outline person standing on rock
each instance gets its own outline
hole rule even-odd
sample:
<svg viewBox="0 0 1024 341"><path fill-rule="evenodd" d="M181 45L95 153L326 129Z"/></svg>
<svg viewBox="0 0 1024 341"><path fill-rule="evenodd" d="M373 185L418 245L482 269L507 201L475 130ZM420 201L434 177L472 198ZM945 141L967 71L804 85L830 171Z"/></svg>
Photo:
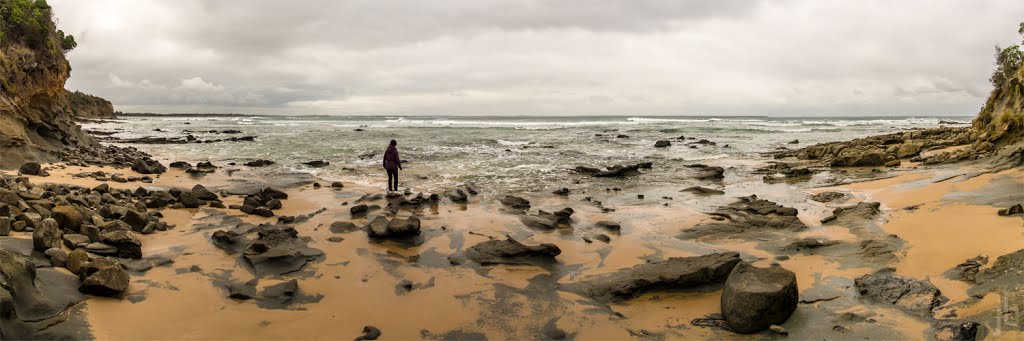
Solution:
<svg viewBox="0 0 1024 341"><path fill-rule="evenodd" d="M391 140L384 154L383 162L383 166L387 172L388 176L388 191L398 191L398 173L402 168L401 162L398 151L396 147L397 143L395 140Z"/></svg>

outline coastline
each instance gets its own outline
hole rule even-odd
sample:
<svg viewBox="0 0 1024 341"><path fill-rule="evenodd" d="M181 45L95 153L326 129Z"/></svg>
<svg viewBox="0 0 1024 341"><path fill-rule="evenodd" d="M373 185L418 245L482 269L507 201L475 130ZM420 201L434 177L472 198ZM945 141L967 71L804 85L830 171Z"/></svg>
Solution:
<svg viewBox="0 0 1024 341"><path fill-rule="evenodd" d="M365 226L376 214L353 218L348 210L359 201L387 206L385 198L365 199L382 189L346 183L342 189L332 189L325 180L299 175L258 179L219 170L198 178L176 169L154 177L150 189L189 188L198 183L220 193L270 186L284 190L289 197L271 219L224 208L162 209L163 221L175 226L167 231L140 236L144 257L163 256L174 262L135 275L121 298L90 297L83 305L91 336L97 339L162 339L174 334L183 339L291 338L312 340L325 335L358 335L362 325L376 326L390 338L546 338L563 334L581 338L686 337L713 338L741 336L718 328L700 327L693 322L718 313L721 283L679 291L642 293L626 301L606 305L560 287L648 262L734 250L758 267L777 263L796 273L803 303L782 327L794 338L842 337L923 338L947 321L978 320L990 336L1021 337L1020 330L997 329L995 312L1004 298L997 292L979 299L968 293L972 285L942 275L966 259L983 253L992 259L1024 248L1021 216L1003 217L994 214L1005 202L981 203L977 199L1007 193L1005 185L1024 185L1024 173L1017 168L987 175L984 168L961 170L956 165L921 168L912 162L892 171L896 176L804 191L803 201L813 208L800 210L800 218L809 228L791 235L786 240L812 238L840 242L838 246L796 252L780 251L772 244L741 236L707 239L689 239L676 236L712 220L704 206L725 205L734 197L755 194L769 198L793 193L750 193L741 187L697 207L689 203L708 199L684 192L660 201L643 190L627 188L620 193L573 193L568 196L532 195L527 213L507 208L490 195L470 196L467 204L448 202L389 214L385 208L378 212L394 217L420 217L424 239L419 245L374 241L361 231L333 233L330 226L339 221ZM300 272L258 280L260 289L296 278L299 292L285 308L266 309L250 300L229 299L224 282L245 282L256 278L237 257L217 248L209 239L216 230L241 224L276 223L276 216L311 216L294 226L300 236L309 238L309 246L322 251L324 258L307 263ZM892 266L896 274L932 282L950 301L945 309L933 319L922 319L888 305L866 302L851 285L854 279ZM832 209L869 201L882 203L879 215L854 222L874 225L885 234L895 234L907 243L895 252L895 262L871 263L827 250L866 240L848 225L819 223ZM469 246L508 235L529 245L552 243L562 249L553 267L452 265L448 258ZM48 165L49 177L29 177L33 183L56 182L89 188L102 184L132 190L141 185L74 177L76 173L98 171L136 175L126 169ZM573 207L571 226L547 231L524 227L521 218L539 209L554 211ZM836 190L850 195L842 202L818 203L808 199L811 194ZM621 231L608 231L594 226L605 219L621 223ZM963 233L964 223L986 225L985 233ZM241 204L242 195L221 195L224 205ZM616 208L614 212L603 212L596 199ZM609 243L590 239L599 233L611 236ZM652 199L628 199L638 192L647 193ZM400 285L402 281L412 282L411 291ZM956 232L968 238L946 238ZM313 181L325 185L314 190Z"/></svg>

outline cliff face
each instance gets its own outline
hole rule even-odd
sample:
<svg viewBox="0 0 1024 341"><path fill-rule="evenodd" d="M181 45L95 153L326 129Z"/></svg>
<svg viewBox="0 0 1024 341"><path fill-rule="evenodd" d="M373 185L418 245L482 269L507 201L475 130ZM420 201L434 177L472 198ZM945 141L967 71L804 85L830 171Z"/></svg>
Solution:
<svg viewBox="0 0 1024 341"><path fill-rule="evenodd" d="M55 153L67 147L98 146L98 141L83 132L73 121L64 84L70 73L70 67L61 44L63 34L56 30L46 6L45 16L33 23L35 32L9 28L13 21L4 17L4 39L0 39L0 108L0 167L9 168L15 167L26 161L59 161ZM0 0L2 6L17 6L13 0ZM33 34L32 39L25 38L29 33Z"/></svg>
<svg viewBox="0 0 1024 341"><path fill-rule="evenodd" d="M105 99L76 91L74 92L67 91L66 96L68 100L68 104L67 108L74 117L83 118L115 118L113 107L111 103Z"/></svg>
<svg viewBox="0 0 1024 341"><path fill-rule="evenodd" d="M1024 64L1016 72L999 87L995 88L971 126L979 133L979 144L989 143L996 147L1012 144L1024 140Z"/></svg>

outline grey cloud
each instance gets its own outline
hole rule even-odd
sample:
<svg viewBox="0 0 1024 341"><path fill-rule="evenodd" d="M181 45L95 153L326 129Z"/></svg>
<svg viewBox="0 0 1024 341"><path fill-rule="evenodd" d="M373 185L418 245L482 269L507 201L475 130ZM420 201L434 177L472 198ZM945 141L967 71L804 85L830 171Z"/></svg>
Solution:
<svg viewBox="0 0 1024 341"><path fill-rule="evenodd" d="M992 45L1017 42L1016 25L1024 16L1024 2L1006 0L967 2L958 0L881 2L796 0L672 1L525 0L521 1L349 1L51 0L64 30L77 36L80 46L68 56L74 69L67 87L107 97L121 110L339 114L748 114L973 114L988 92Z"/></svg>

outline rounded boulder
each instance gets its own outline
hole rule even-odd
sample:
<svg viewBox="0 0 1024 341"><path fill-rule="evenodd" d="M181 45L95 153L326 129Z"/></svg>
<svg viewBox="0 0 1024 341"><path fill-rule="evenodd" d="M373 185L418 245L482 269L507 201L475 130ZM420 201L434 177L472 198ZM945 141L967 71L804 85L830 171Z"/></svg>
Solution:
<svg viewBox="0 0 1024 341"><path fill-rule="evenodd" d="M732 331L746 334L767 330L772 324L781 324L787 320L797 307L799 295L795 273L777 266L762 268L756 267L746 262L740 262L732 271L726 281L721 300L721 307L722 313L728 325Z"/></svg>

